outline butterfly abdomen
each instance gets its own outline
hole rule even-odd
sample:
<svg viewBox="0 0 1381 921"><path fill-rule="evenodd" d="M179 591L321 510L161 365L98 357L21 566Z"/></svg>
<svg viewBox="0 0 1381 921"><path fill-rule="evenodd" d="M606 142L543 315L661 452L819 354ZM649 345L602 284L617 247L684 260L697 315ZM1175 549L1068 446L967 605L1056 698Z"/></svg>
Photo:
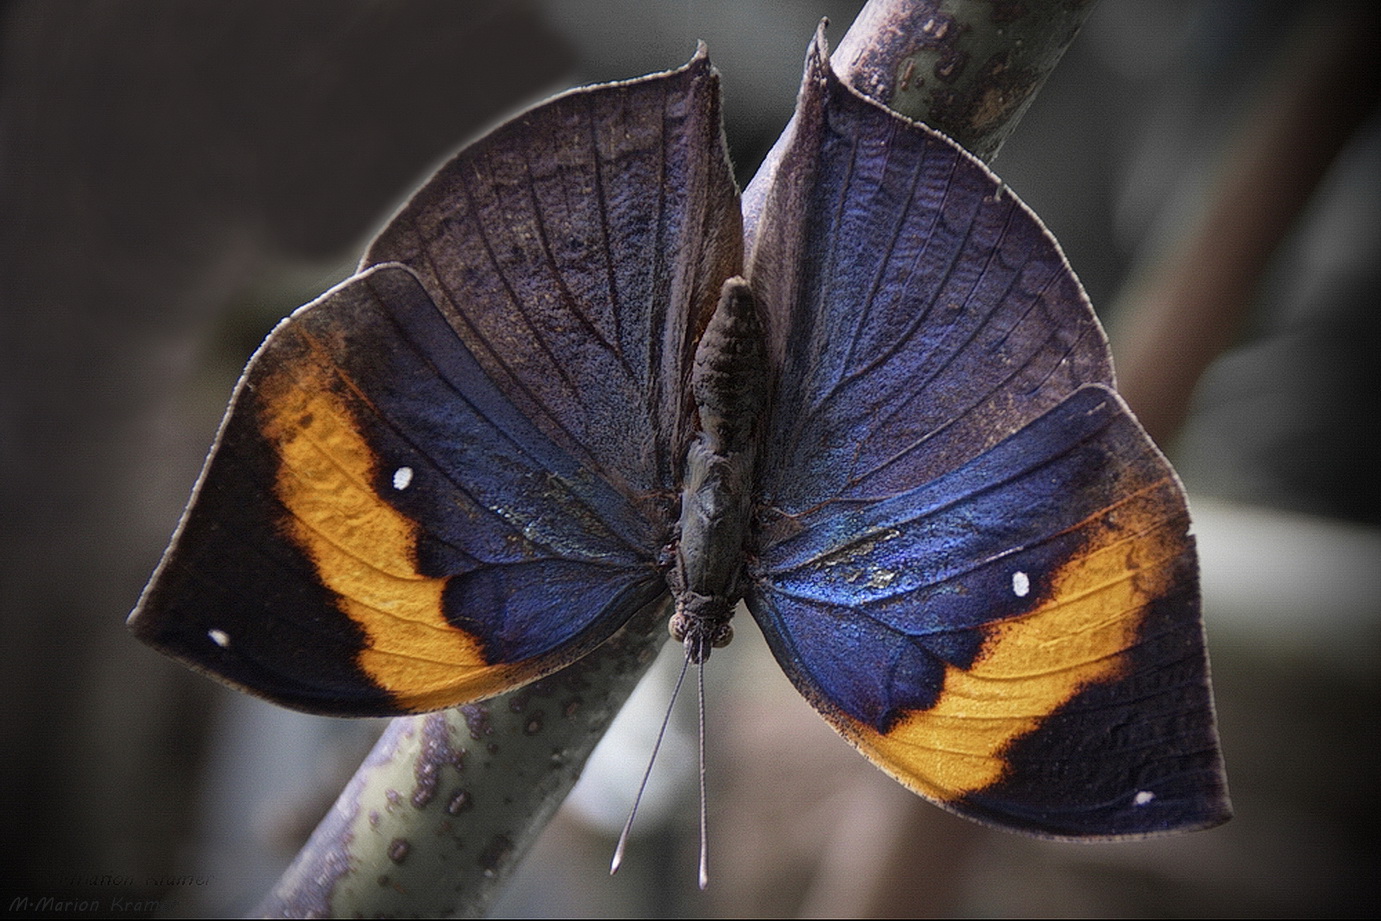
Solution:
<svg viewBox="0 0 1381 921"><path fill-rule="evenodd" d="M702 428L687 451L684 469L678 553L670 580L677 603L670 630L695 661L702 661L711 646L725 646L731 636L729 620L742 592L740 585L751 504L754 434L766 401L766 346L756 302L745 280L733 277L724 283L719 302L698 344L691 382Z"/></svg>
<svg viewBox="0 0 1381 921"><path fill-rule="evenodd" d="M747 283L740 277L725 280L718 305L700 338L694 361L692 387L703 431L709 436L714 453L727 455L746 451L765 404L766 386L766 344L757 304Z"/></svg>

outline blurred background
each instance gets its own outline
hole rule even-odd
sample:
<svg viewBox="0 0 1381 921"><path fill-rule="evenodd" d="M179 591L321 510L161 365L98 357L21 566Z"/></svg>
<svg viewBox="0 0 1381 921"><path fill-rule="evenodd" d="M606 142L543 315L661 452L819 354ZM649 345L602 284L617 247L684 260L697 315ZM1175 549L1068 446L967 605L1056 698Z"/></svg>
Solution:
<svg viewBox="0 0 1381 921"><path fill-rule="evenodd" d="M744 183L790 115L807 40L823 15L836 42L856 14L857 3L419 2L64 3L11 1L0 6L0 694L1 913L23 914L14 897L124 898L122 914L246 912L267 891L369 747L379 725L292 715L194 676L131 640L122 624L172 532L243 362L278 318L350 274L366 241L411 190L456 147L516 109L566 87L677 67L703 38L724 76L727 133ZM1168 418L1156 433L1187 481L1203 556L1205 612L1235 820L1216 830L1155 842L1085 847L1029 840L971 825L920 802L857 756L795 694L747 623L709 673L711 890L694 892L695 780L666 755L624 872L606 876L613 835L625 816L628 763L640 770L667 690L655 671L493 912L529 916L1373 916L1378 908L1378 594L1370 580L1381 562L1381 310L1381 140L1375 71L1301 98L1320 66L1376 46L1377 16L1369 4L1103 0L992 166L1053 230L1108 324L1115 351L1146 380L1139 308L1193 275L1253 246L1266 256L1232 288L1240 302L1210 338L1186 418ZM1285 202L1270 222L1254 217L1261 203ZM1237 187L1255 169L1278 180Z"/></svg>

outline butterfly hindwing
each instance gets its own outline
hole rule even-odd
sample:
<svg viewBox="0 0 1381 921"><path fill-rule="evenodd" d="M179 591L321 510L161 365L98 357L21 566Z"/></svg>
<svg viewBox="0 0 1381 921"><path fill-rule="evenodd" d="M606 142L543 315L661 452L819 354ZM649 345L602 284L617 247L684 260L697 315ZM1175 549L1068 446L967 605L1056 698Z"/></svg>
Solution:
<svg viewBox="0 0 1381 921"><path fill-rule="evenodd" d="M552 670L595 647L636 610L666 591L651 550L659 528L537 430L484 376L409 269L385 265L355 278L283 321L252 360L177 536L131 622L137 633L151 643L230 682L296 708L336 714L384 714L431 709L500 692Z"/></svg>
<svg viewBox="0 0 1381 921"><path fill-rule="evenodd" d="M840 731L899 780L949 808L982 820L1057 836L1136 834L1216 822L1220 803L1202 798L1217 777L1216 745L1204 672L1193 541L1179 485L1113 391L1091 384L1010 438L939 479L886 499L833 506L802 517L802 531L770 548L748 599L787 673Z"/></svg>
<svg viewBox="0 0 1381 921"><path fill-rule="evenodd" d="M984 167L947 140L864 99L836 80L818 43L811 55L794 130L763 212L749 269L780 368L760 478L761 504L747 599L779 661L801 691L841 733L893 776L947 808L981 820L1036 834L1076 837L1133 835L1215 824L1227 816L1198 607L1197 564L1181 485L1114 391L1105 342L1082 290L1044 227Z"/></svg>

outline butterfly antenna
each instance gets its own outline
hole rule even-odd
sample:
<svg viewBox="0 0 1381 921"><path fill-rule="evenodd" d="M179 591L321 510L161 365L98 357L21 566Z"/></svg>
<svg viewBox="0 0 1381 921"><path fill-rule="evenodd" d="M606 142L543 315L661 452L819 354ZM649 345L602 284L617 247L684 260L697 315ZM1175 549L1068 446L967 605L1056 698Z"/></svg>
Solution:
<svg viewBox="0 0 1381 921"><path fill-rule="evenodd" d="M690 663L690 657L687 655L675 686L660 730L655 743L629 816L620 835L611 861L610 874L615 874L620 866L634 820L649 779L657 755L666 733L674 706Z"/></svg>
<svg viewBox="0 0 1381 921"><path fill-rule="evenodd" d="M697 664L698 687L699 739L699 774L700 822L699 887L704 890L708 887L707 830L706 783L705 758L705 704L704 681L704 659Z"/></svg>

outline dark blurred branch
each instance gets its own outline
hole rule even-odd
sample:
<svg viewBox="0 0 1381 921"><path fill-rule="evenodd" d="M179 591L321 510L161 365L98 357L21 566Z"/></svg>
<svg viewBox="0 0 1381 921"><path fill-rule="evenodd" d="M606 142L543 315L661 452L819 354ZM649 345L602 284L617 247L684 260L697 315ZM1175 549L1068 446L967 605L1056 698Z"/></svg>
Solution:
<svg viewBox="0 0 1381 921"><path fill-rule="evenodd" d="M587 756L666 638L663 610L648 610L594 654L536 684L477 705L394 722L259 912L272 917L481 914L507 873L525 853L575 781ZM985 0L953 0L944 3L882 0L869 4L840 44L838 68L856 85L913 118L926 119L990 158L1068 44L1091 4L1036 2L1006 5ZM770 167L770 157L744 197L746 213ZM802 52L811 36L801 36Z"/></svg>
<svg viewBox="0 0 1381 921"><path fill-rule="evenodd" d="M1032 0L1028 2L994 2L990 0L870 0L830 57L836 72L862 93L905 116L942 131L986 163L992 161L1094 7L1097 0ZM751 242L761 205L783 145L779 138L743 195L746 234Z"/></svg>
<svg viewBox="0 0 1381 921"><path fill-rule="evenodd" d="M1289 232L1337 154L1377 104L1381 75L1378 65L1378 19L1375 7L1357 4L1350 15L1338 16L1336 7L1305 11L1294 18L1297 34L1218 160L1215 181L1198 211L1166 245L1136 271L1112 314L1118 320L1112 340L1116 355L1119 388L1153 439L1162 443L1172 439L1184 419L1195 386L1208 364L1234 341L1255 298L1260 281L1274 252Z"/></svg>

